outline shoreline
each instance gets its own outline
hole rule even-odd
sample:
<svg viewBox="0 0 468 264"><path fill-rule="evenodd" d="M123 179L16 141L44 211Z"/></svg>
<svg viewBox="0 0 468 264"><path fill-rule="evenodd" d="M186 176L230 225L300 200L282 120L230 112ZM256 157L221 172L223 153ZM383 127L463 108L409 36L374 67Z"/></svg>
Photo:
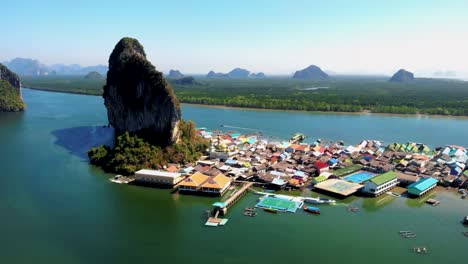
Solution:
<svg viewBox="0 0 468 264"><path fill-rule="evenodd" d="M259 111L276 112L290 112L316 114L332 114L345 115L378 116L394 116L398 117L421 118L428 118L449 119L453 119L468 120L468 116L441 115L421 114L408 114L386 113L377 113L367 110L356 112L349 112L327 111L310 111L298 110L276 109L265 108L245 107L230 106L214 104L208 104L188 103L180 102L184 105L195 106L199 106L213 108L228 109L251 110ZM22 87L22 89L26 89L58 93L71 94L91 96L101 96L103 95L91 94L83 92L65 91L50 90L46 88L34 87Z"/></svg>
<svg viewBox="0 0 468 264"><path fill-rule="evenodd" d="M186 103L181 103L184 105L195 106L199 106L212 108L229 109L252 110L258 111L277 112L294 112L298 113L321 114L333 114L344 115L379 116L395 116L399 117L422 118L431 118L462 119L468 119L468 116L439 115L421 114L407 114L385 113L377 113L367 110L356 112L349 112L327 111L311 111L297 110L275 109L264 108L246 107L227 106L225 105L208 104Z"/></svg>

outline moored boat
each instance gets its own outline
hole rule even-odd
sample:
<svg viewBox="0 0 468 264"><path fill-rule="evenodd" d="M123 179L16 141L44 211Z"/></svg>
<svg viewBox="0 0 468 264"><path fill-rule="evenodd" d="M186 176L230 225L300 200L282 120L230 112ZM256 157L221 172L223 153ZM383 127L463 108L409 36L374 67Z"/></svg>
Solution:
<svg viewBox="0 0 468 264"><path fill-rule="evenodd" d="M301 133L297 133L292 136L294 137L291 137L290 142L293 143L297 143L301 142L305 139L305 135Z"/></svg>
<svg viewBox="0 0 468 264"><path fill-rule="evenodd" d="M304 202L306 203L317 204L332 204L336 203L336 201L331 199L326 198L322 198L318 197L319 198L310 197L306 197L308 198L304 198Z"/></svg>
<svg viewBox="0 0 468 264"><path fill-rule="evenodd" d="M468 225L468 216L465 216L463 222L464 225Z"/></svg>
<svg viewBox="0 0 468 264"><path fill-rule="evenodd" d="M279 211L277 209L271 208L264 208L264 211L272 213L276 213Z"/></svg>
<svg viewBox="0 0 468 264"><path fill-rule="evenodd" d="M309 206L305 206L303 207L304 211L315 214L320 214L320 209L316 207Z"/></svg>

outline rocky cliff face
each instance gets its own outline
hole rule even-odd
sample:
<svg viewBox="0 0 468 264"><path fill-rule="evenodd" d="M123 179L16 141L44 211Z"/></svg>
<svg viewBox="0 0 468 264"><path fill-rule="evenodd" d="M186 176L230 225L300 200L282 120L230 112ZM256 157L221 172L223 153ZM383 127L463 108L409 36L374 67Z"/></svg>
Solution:
<svg viewBox="0 0 468 264"><path fill-rule="evenodd" d="M24 102L22 101L21 90L21 82L19 77L15 73L11 71L6 67L0 63L0 111L20 111L24 110L25 106Z"/></svg>
<svg viewBox="0 0 468 264"><path fill-rule="evenodd" d="M294 79L303 79L314 80L318 80L322 81L329 80L329 78L328 74L322 71L319 67L314 65L310 65L310 66L302 70L296 71L293 76Z"/></svg>
<svg viewBox="0 0 468 264"><path fill-rule="evenodd" d="M9 82L14 88L18 89L18 93L20 93L21 84L20 79L18 76L18 75L11 71L5 66L1 64L0 65L0 80L5 80Z"/></svg>
<svg viewBox="0 0 468 264"><path fill-rule="evenodd" d="M104 102L107 109L109 123L114 127L117 134L120 134L126 131L139 133L154 143L163 146L174 144L178 138L178 123L181 117L181 112L179 102L176 97L172 88L163 77L162 73L156 70L154 66L147 60L143 47L136 39L128 38L124 38L118 42L110 56L109 61L109 70L107 74L107 82L104 88Z"/></svg>
<svg viewBox="0 0 468 264"><path fill-rule="evenodd" d="M392 82L405 82L414 80L414 74L410 72L403 69L401 69L393 75L390 79L389 81Z"/></svg>

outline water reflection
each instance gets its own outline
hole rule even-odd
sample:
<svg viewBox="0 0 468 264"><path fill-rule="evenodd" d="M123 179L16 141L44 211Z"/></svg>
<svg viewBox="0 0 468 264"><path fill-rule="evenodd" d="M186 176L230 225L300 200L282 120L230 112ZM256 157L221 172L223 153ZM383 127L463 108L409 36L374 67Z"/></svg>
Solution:
<svg viewBox="0 0 468 264"><path fill-rule="evenodd" d="M113 141L114 136L114 132L113 128L104 127L96 126L86 126L84 127L77 127L54 130L51 133L56 139L54 143L68 150L72 154L86 160L88 159L87 155L87 151L91 148L104 144L111 145Z"/></svg>

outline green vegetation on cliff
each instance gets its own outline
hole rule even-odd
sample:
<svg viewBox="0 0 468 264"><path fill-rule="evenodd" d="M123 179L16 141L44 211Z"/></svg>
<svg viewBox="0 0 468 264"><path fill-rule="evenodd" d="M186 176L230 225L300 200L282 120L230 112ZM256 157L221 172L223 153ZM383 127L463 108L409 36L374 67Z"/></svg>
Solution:
<svg viewBox="0 0 468 264"><path fill-rule="evenodd" d="M179 124L180 139L176 144L162 148L152 144L135 134L127 132L117 137L114 149L105 145L90 149L88 155L92 164L102 167L106 172L117 173L128 175L132 174L136 171L145 168L159 169L164 165L171 163L175 163L179 164L196 161L206 150L209 146L209 142L196 133L194 123L190 121L188 122L181 120Z"/></svg>
<svg viewBox="0 0 468 264"><path fill-rule="evenodd" d="M2 64L0 64L0 111L15 112L24 110L25 105L21 97L21 82L19 76L15 73L10 70Z"/></svg>
<svg viewBox="0 0 468 264"><path fill-rule="evenodd" d="M4 80L0 80L0 111L4 111L11 112L20 111L25 108L25 104L24 103L20 97L17 89L11 85L8 81Z"/></svg>

